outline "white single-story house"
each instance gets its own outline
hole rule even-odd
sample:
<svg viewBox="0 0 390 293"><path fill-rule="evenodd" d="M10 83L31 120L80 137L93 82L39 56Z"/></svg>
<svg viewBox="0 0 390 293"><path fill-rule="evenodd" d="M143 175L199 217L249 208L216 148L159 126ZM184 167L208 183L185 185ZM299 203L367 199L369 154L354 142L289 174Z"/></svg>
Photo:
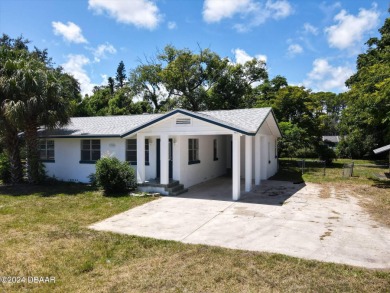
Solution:
<svg viewBox="0 0 390 293"><path fill-rule="evenodd" d="M240 199L240 179L245 177L245 191L251 191L253 184L259 185L261 180L269 178L277 172L277 139L282 136L271 108L254 108L247 109L194 112L177 108L164 114L151 114L120 116L82 117L72 118L69 124L64 127L53 130L40 129L39 133L40 137L40 156L46 167L47 174L61 180L88 183L90 174L95 172L95 162L101 157L107 155L114 156L123 161L128 161L136 170L137 180L141 188L148 191L165 189L168 193L179 189L178 187L169 189L171 182L180 182L181 187L186 188L222 175L232 174L232 195L234 200Z"/></svg>

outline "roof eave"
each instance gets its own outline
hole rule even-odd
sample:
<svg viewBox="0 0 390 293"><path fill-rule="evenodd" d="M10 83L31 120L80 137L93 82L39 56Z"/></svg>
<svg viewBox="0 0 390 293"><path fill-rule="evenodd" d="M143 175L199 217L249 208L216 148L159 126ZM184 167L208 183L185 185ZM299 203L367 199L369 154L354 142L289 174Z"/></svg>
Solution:
<svg viewBox="0 0 390 293"><path fill-rule="evenodd" d="M164 115L146 123L135 128L134 129L122 134L121 136L122 138L130 135L142 129L152 125L167 118L179 113L185 115L213 124L224 128L250 136L255 136L257 132L249 132L239 128L234 127L224 124L221 122L214 121L201 116L193 112L181 109L176 109L169 112Z"/></svg>

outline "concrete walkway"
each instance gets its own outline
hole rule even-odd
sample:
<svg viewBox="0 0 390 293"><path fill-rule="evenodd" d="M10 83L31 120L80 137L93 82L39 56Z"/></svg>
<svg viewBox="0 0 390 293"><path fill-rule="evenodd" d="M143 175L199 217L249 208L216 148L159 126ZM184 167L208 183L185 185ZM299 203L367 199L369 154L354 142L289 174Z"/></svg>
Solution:
<svg viewBox="0 0 390 293"><path fill-rule="evenodd" d="M278 181L263 181L261 186L252 192L244 195L240 201L236 202L231 201L231 178L221 177L193 187L182 197L163 197L92 225L93 229L190 243L211 245L243 250L273 252L309 259L346 264L371 268L390 268L390 229L382 226L370 218L358 204L358 200L342 191L330 189L330 197L321 196L321 186L313 184L295 184Z"/></svg>

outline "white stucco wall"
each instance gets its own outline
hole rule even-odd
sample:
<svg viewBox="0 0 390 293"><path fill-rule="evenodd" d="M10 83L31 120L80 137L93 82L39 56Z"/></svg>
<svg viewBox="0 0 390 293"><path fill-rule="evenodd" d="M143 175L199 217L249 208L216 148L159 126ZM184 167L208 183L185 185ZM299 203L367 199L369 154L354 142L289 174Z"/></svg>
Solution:
<svg viewBox="0 0 390 293"><path fill-rule="evenodd" d="M226 137L221 135L217 136L213 135L207 136L202 136L192 135L190 136L180 136L176 138L176 143L173 147L177 150L174 154L174 178L179 180L185 187L189 187L223 175L226 174ZM199 157L200 163L188 165L188 139L194 139L199 139ZM213 154L213 140L217 138L218 150L218 160L214 161ZM175 165L175 161L178 161L177 165ZM175 178L175 169L177 173Z"/></svg>
<svg viewBox="0 0 390 293"><path fill-rule="evenodd" d="M186 188L225 174L227 169L231 168L231 143L233 131L228 129L193 118L190 125L176 125L176 118L187 117L179 114L140 130L149 141L149 165L145 165L145 180L156 178L157 158L156 154L157 140L161 133L166 133L173 141L173 179L179 180ZM55 163L45 163L48 176L54 176L62 180L89 183L88 175L95 172L95 164L80 164L80 152L81 138L57 138L55 142ZM277 158L275 158L275 139L266 121L260 129L257 135L261 136L260 146L261 152L261 178L266 179L277 173ZM101 138L101 156L110 155L124 161L126 154L126 139L136 139L136 134L123 138ZM199 139L199 164L188 165L188 141L191 137ZM245 136L241 135L241 177L245 178ZM213 153L213 139L218 139L218 160L214 162ZM252 140L253 146L253 168L253 180L255 175L255 141L254 136Z"/></svg>
<svg viewBox="0 0 390 293"><path fill-rule="evenodd" d="M264 180L269 178L276 174L278 166L275 151L275 142L277 137L273 135L267 123L264 123L257 133L261 138L260 143L260 148L261 164L260 162L261 170L261 179ZM241 178L245 178L245 135L242 135L240 139L241 146L240 148L241 152L240 161L240 170ZM252 139L252 178L255 179L255 136ZM232 141L230 137L229 142Z"/></svg>
<svg viewBox="0 0 390 293"><path fill-rule="evenodd" d="M54 176L60 180L77 182L88 183L89 181L88 177L90 174L95 172L95 164L90 164L80 163L81 151L81 138L58 138L53 140L55 141L55 162L44 163L46 167L47 175L52 177ZM116 138L101 138L101 156L106 156L108 155L117 157L120 161L125 161L126 155L126 139ZM146 178L156 178L156 139L153 137L145 137L151 139L149 145L149 157L150 165L146 166L145 167ZM135 169L137 166L131 166ZM132 139L136 137L128 137Z"/></svg>
<svg viewBox="0 0 390 293"><path fill-rule="evenodd" d="M95 164L86 164L80 163L81 153L81 139L77 138L59 138L55 139L55 162L51 163L45 163L47 174L49 176L54 176L60 180L69 181L88 183L89 181L88 177L90 174L95 172ZM117 157L121 160L125 160L125 143L123 139L115 138L101 138L101 156L110 154Z"/></svg>

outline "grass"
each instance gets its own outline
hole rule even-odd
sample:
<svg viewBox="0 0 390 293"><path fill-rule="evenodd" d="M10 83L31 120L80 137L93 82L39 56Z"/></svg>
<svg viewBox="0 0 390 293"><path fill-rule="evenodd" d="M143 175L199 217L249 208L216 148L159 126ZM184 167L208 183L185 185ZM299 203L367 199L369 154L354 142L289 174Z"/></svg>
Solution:
<svg viewBox="0 0 390 293"><path fill-rule="evenodd" d="M90 224L154 199L150 197L130 197L126 196L104 197L101 193L83 185L71 184L60 184L48 186L34 186L0 187L0 276L52 276L56 278L56 283L40 284L21 283L17 284L0 284L0 290L8 292L181 292L300 292L386 292L390 286L390 271L369 270L342 265L305 260L277 254L258 253L151 239L90 230L85 228Z"/></svg>

